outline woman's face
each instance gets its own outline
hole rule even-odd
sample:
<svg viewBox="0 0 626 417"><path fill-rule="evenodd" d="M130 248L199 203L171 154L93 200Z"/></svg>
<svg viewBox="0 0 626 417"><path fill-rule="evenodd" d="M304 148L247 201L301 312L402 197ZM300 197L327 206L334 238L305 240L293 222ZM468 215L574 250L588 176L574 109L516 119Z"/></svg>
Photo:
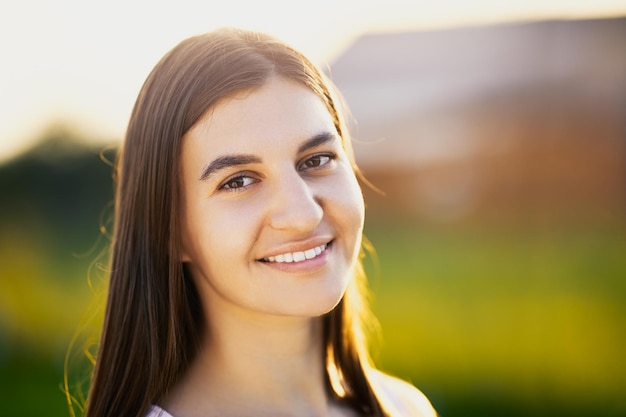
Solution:
<svg viewBox="0 0 626 417"><path fill-rule="evenodd" d="M224 313L227 309L276 315L314 317L330 311L340 300L351 277L360 246L364 217L364 206L361 191L330 115L321 99L310 90L292 81L279 77L271 79L260 88L238 94L222 101L210 111L185 135L182 153L182 239L183 261L187 263L205 305Z"/></svg>

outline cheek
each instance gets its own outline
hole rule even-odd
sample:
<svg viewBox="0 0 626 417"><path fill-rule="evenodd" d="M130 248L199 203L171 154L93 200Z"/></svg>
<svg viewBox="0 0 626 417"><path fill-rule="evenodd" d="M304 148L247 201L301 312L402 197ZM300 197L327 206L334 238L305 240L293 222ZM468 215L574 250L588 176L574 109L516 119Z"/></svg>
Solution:
<svg viewBox="0 0 626 417"><path fill-rule="evenodd" d="M356 179L357 178L353 178L353 197L355 206L359 220L359 223L362 229L364 223L365 211L365 207L364 198L360 187Z"/></svg>
<svg viewBox="0 0 626 417"><path fill-rule="evenodd" d="M259 208L254 203L223 206L219 204L200 204L195 212L188 217L187 222L185 240L182 247L188 247L192 263L199 266L232 265L227 260L235 258L244 259L250 256L250 248L259 227Z"/></svg>
<svg viewBox="0 0 626 417"><path fill-rule="evenodd" d="M360 234L363 227L365 210L363 197L361 189L351 170L344 173L339 181L335 181L334 184L329 185L329 200L332 202L329 207L340 220L344 228L348 229L343 232L355 231L354 233Z"/></svg>
<svg viewBox="0 0 626 417"><path fill-rule="evenodd" d="M346 204L352 207L352 211L354 212L355 220L362 224L364 220L365 207L364 202L362 191L356 178L355 174L350 170L345 181L345 186Z"/></svg>

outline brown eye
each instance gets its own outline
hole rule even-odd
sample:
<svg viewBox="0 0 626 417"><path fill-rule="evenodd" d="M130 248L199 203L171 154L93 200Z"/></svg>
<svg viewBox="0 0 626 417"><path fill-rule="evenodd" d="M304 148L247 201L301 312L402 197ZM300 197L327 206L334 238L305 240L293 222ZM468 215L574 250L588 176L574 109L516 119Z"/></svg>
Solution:
<svg viewBox="0 0 626 417"><path fill-rule="evenodd" d="M250 185L256 181L248 176L238 176L228 180L220 186L220 189L235 190L246 187Z"/></svg>
<svg viewBox="0 0 626 417"><path fill-rule="evenodd" d="M335 159L334 155L324 154L315 155L310 158L306 160L302 163L301 168L305 169L316 168L321 167L327 164L332 160Z"/></svg>

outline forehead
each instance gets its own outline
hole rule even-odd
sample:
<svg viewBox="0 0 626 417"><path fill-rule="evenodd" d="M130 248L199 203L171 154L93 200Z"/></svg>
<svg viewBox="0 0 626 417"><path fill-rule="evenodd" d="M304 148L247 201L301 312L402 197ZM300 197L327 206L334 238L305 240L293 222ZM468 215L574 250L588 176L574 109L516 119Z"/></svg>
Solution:
<svg viewBox="0 0 626 417"><path fill-rule="evenodd" d="M258 147L278 146L305 139L322 132L336 133L333 118L321 98L308 88L294 81L279 77L274 77L260 87L250 90L239 92L221 101L202 117L185 136L184 147L194 147L205 153L250 151Z"/></svg>

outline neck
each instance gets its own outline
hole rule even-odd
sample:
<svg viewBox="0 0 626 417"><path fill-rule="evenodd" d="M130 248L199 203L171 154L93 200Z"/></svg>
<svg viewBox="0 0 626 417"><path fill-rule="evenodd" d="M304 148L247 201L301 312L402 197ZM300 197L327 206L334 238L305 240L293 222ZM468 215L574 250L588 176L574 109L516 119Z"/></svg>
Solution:
<svg viewBox="0 0 626 417"><path fill-rule="evenodd" d="M231 311L227 314L209 314L208 331L202 348L188 373L172 396L171 411L173 415L195 415L190 410L204 410L197 414L226 416L231 415L275 415L327 416L331 414L330 409L331 402L326 390L321 318L306 318L263 315L240 310Z"/></svg>

